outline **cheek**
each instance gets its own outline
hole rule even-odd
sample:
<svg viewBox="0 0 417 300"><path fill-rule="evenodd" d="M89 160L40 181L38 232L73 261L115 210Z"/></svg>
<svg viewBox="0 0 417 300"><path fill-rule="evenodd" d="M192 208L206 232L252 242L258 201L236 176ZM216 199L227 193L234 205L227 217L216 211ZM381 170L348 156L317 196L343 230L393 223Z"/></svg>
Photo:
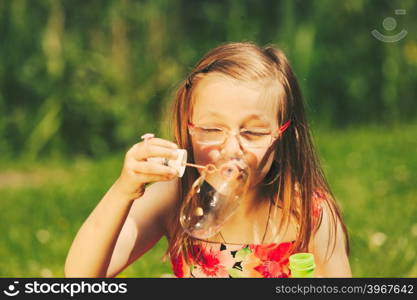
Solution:
<svg viewBox="0 0 417 300"><path fill-rule="evenodd" d="M196 164L202 165L206 165L210 163L213 163L220 158L220 150L218 146L211 146L201 145L193 143L194 160Z"/></svg>
<svg viewBox="0 0 417 300"><path fill-rule="evenodd" d="M210 146L195 144L193 144L194 160L196 164L205 165L210 163L217 164L215 163L224 158L221 153L221 148L218 146ZM246 151L244 154L244 158L248 165L254 171L258 166L262 158L263 153L257 153Z"/></svg>
<svg viewBox="0 0 417 300"><path fill-rule="evenodd" d="M253 171L253 176L254 182L253 180L252 185L254 185L262 181L270 169L273 161L274 153L270 154L268 159L262 169L259 169L260 165L261 162L266 152L267 151L259 151L257 152L250 152L246 157L247 160L251 170Z"/></svg>

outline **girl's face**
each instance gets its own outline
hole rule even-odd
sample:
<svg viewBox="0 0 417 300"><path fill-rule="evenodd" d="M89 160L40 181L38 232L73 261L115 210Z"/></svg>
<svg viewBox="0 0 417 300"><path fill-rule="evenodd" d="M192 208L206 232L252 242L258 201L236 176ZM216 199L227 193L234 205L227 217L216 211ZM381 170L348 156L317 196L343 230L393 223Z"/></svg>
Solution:
<svg viewBox="0 0 417 300"><path fill-rule="evenodd" d="M212 73L207 75L199 81L193 94L194 107L191 120L194 125L208 129L220 129L237 133L246 131L257 133L276 133L279 127L277 123L277 102L262 96L262 87L258 84L252 84L241 82L217 73ZM235 158L243 158L247 162L254 179L252 185L260 183L271 167L274 155L273 150L264 166L260 171L258 168L270 145L263 147L252 147L248 145L242 145L239 141L239 135L229 134L223 144L209 145L202 144L192 135L192 143L195 163L202 165L213 164L218 166L217 161Z"/></svg>

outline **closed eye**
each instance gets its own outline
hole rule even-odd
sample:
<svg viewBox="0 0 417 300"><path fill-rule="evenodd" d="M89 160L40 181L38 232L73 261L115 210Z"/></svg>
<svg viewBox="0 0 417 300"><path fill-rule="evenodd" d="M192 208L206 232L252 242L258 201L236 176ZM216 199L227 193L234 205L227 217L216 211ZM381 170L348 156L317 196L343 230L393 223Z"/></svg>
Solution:
<svg viewBox="0 0 417 300"><path fill-rule="evenodd" d="M246 135L263 136L268 135L271 133L269 132L253 131L249 130L248 130L241 131L241 134Z"/></svg>
<svg viewBox="0 0 417 300"><path fill-rule="evenodd" d="M222 132L223 130L219 128L213 128L201 127L200 129L206 132Z"/></svg>

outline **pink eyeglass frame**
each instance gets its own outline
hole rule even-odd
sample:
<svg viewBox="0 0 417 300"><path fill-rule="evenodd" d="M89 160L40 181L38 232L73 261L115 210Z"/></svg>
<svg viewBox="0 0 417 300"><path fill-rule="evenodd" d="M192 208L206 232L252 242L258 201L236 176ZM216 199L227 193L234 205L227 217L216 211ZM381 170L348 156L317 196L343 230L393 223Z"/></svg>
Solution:
<svg viewBox="0 0 417 300"><path fill-rule="evenodd" d="M288 121L278 129L276 130L280 133L284 132L290 125L291 124L291 120ZM188 126L192 128L194 128L197 126L191 122L188 122Z"/></svg>

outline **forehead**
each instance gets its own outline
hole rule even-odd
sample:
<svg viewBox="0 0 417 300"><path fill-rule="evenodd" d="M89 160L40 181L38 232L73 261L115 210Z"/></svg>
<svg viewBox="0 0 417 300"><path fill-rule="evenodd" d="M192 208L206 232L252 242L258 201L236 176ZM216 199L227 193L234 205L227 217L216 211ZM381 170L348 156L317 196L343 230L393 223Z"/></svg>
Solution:
<svg viewBox="0 0 417 300"><path fill-rule="evenodd" d="M257 82L251 83L239 81L223 75L209 74L199 81L193 94L193 111L192 118L194 122L217 119L233 123L237 123L252 119L256 119L263 120L272 124L277 121L277 113L279 97L281 97L282 91L278 83L273 87Z"/></svg>

